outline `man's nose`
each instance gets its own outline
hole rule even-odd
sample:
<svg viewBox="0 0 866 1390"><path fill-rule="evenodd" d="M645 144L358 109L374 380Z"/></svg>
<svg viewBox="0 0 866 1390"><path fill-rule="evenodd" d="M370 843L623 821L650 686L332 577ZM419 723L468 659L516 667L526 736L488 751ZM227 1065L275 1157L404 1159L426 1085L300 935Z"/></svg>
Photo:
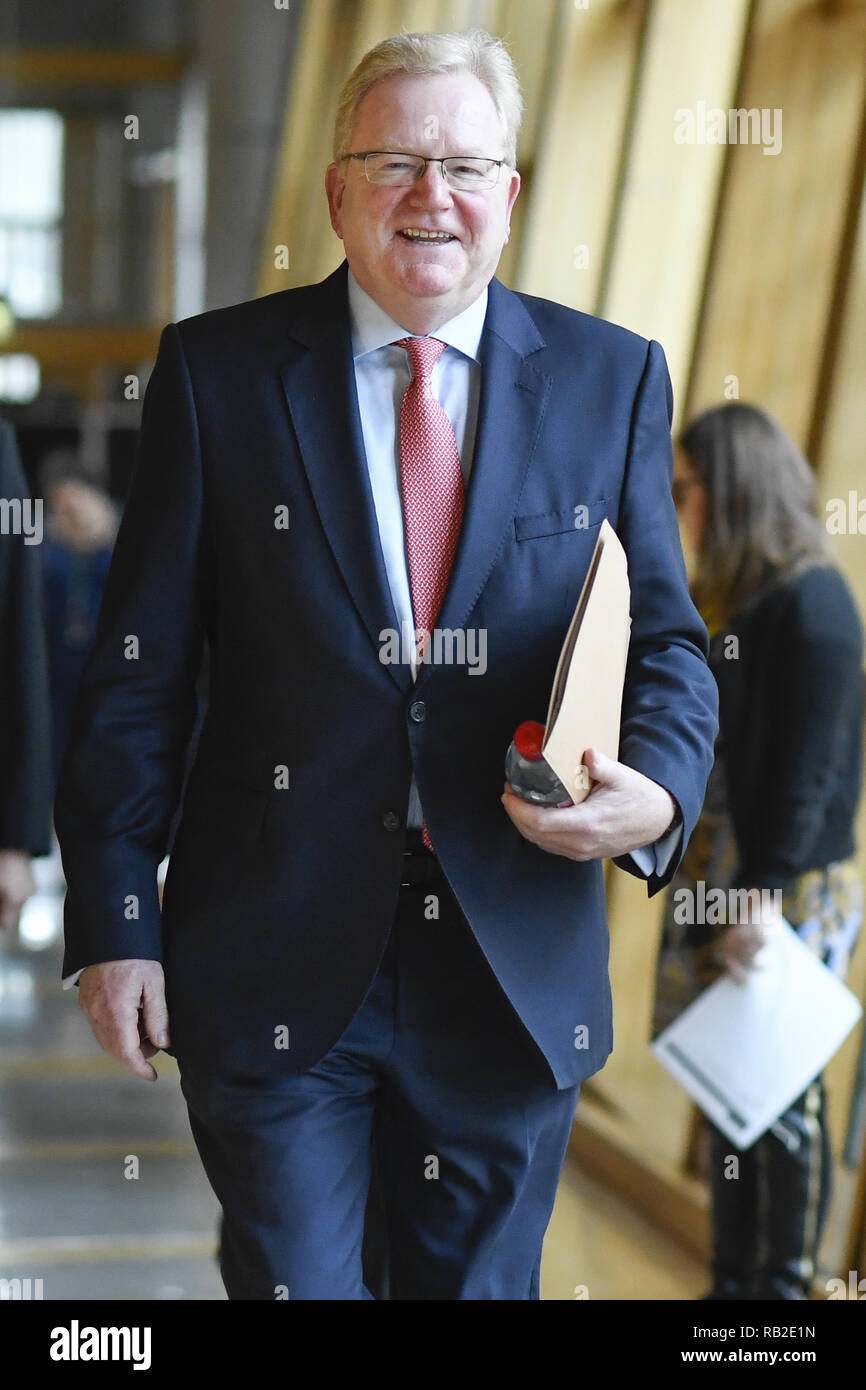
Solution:
<svg viewBox="0 0 866 1390"><path fill-rule="evenodd" d="M411 187L411 196L426 206L450 206L452 199L451 190L445 179L441 164L431 162L427 164L423 174Z"/></svg>

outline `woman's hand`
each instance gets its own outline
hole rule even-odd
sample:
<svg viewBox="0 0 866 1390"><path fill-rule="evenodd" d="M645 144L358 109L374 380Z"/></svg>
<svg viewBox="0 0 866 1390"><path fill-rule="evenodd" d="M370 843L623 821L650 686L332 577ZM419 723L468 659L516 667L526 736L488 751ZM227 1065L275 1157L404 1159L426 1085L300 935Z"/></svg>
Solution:
<svg viewBox="0 0 866 1390"><path fill-rule="evenodd" d="M726 967L741 984L747 980L749 970L764 968L755 958L780 928L780 913L770 904L766 910L758 908L758 920L733 925L727 928L722 939L721 947Z"/></svg>

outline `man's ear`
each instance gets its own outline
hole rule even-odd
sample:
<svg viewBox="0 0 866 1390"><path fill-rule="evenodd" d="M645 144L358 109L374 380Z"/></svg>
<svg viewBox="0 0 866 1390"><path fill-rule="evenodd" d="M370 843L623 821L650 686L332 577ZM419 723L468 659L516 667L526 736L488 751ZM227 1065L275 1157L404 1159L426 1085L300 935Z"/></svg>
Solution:
<svg viewBox="0 0 866 1390"><path fill-rule="evenodd" d="M343 196L345 188L345 180L339 165L332 162L325 171L325 185L329 208L331 225L337 236L342 239L341 224L341 211Z"/></svg>
<svg viewBox="0 0 866 1390"><path fill-rule="evenodd" d="M510 184L507 196L505 215L505 234L504 243L507 244L510 238L511 228L511 213L515 202L521 187L521 181L519 173L515 170L511 177Z"/></svg>

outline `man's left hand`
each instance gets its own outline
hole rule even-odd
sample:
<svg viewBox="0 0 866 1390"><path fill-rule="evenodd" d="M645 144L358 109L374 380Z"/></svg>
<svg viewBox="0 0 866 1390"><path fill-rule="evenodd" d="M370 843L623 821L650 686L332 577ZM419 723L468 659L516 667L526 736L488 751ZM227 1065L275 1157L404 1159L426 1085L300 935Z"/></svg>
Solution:
<svg viewBox="0 0 866 1390"><path fill-rule="evenodd" d="M589 794L582 803L562 808L547 807L527 802L514 793L507 782L501 799L507 813L520 833L543 850L581 861L616 857L654 842L668 830L677 811L677 803L667 790L642 774L594 749L587 749L582 759L594 784Z"/></svg>

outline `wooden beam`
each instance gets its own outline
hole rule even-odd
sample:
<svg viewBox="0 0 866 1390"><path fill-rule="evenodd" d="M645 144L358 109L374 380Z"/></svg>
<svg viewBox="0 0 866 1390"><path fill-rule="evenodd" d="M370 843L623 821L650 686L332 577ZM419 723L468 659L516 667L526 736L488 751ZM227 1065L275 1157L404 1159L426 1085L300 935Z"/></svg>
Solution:
<svg viewBox="0 0 866 1390"><path fill-rule="evenodd" d="M866 98L862 106L861 130L848 191L847 208L841 236L833 293L826 324L823 356L816 384L815 405L807 443L807 455L813 462L817 462L820 456L829 405L842 345L842 331L851 283L858 233L865 235L861 220L866 174Z"/></svg>
<svg viewBox="0 0 866 1390"><path fill-rule="evenodd" d="M520 0L488 0L487 12L482 21L489 30L506 42L518 72L524 99L524 120L518 143L518 166L522 181L520 193L512 214L510 240L503 249L496 275L501 281L512 288L516 286L528 212L532 201L538 140L547 103L557 48L556 36L560 10L556 0L535 0L531 6ZM463 24L454 27L464 27L472 21L468 16Z"/></svg>
<svg viewBox="0 0 866 1390"><path fill-rule="evenodd" d="M603 316L663 344L678 406L684 394L697 324L726 147L697 139L700 109L729 108L735 95L749 10L749 0L729 0L721 7L716 0L656 0L651 9L643 43L631 132L605 284L600 295L599 311Z"/></svg>
<svg viewBox="0 0 866 1390"><path fill-rule="evenodd" d="M616 189L644 14L643 0L596 0L586 11L560 5L553 42L547 97L537 130L533 176L525 195L524 223L516 288L592 312L596 307Z"/></svg>
<svg viewBox="0 0 866 1390"><path fill-rule="evenodd" d="M8 82L23 86L125 86L149 83L177 83L183 75L189 60L185 53L175 50L154 50L138 48L98 48L41 46L30 48L0 48L0 82Z"/></svg>
<svg viewBox="0 0 866 1390"><path fill-rule="evenodd" d="M11 336L1 344L3 354L18 353L32 355L38 360L44 373L87 365L96 366L134 367L138 363L155 357L160 337L160 328L143 325L104 324L80 326L49 324L43 325L28 324L17 326Z"/></svg>
<svg viewBox="0 0 866 1390"><path fill-rule="evenodd" d="M352 17L342 0L319 0L304 7L295 60L287 87L286 106L276 164L271 206L263 240L257 293L265 294L316 281L339 263L342 249L329 224L323 174L331 158L332 127L337 93L345 72ZM288 270L277 267L275 247L287 246L289 255Z"/></svg>
<svg viewBox="0 0 866 1390"><path fill-rule="evenodd" d="M759 143L729 144L725 196L714 248L688 396L688 415L723 401L727 381L743 400L756 402L773 413L801 445L806 446L815 414L829 313L849 212L848 193L857 170L863 104L866 97L866 6L804 4L802 0L758 0L749 38L748 57L735 108L782 113L781 152L767 156Z"/></svg>

